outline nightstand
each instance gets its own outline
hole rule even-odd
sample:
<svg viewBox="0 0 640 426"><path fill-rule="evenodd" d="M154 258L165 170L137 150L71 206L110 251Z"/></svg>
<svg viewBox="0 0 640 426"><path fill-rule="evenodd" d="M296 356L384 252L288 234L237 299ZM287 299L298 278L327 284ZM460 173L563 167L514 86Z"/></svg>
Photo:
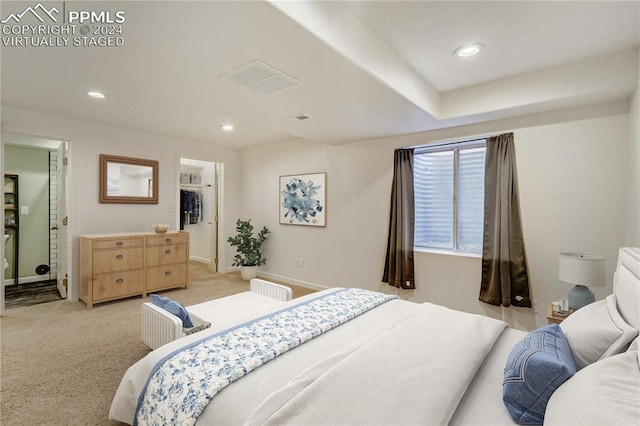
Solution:
<svg viewBox="0 0 640 426"><path fill-rule="evenodd" d="M553 302L549 302L548 304L547 315L547 319L549 324L555 324L553 323L559 324L570 315L576 310L571 309L569 310L569 314L564 316L557 315L557 314L553 312L552 303Z"/></svg>

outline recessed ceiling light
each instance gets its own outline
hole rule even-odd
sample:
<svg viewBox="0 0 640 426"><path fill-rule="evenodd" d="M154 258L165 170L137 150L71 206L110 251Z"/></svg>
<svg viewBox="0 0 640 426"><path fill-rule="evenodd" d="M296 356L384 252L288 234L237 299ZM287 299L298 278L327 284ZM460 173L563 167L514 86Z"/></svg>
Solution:
<svg viewBox="0 0 640 426"><path fill-rule="evenodd" d="M106 98L106 95L100 92L94 91L88 91L87 94L89 96L98 99L102 99Z"/></svg>
<svg viewBox="0 0 640 426"><path fill-rule="evenodd" d="M458 56L459 57L468 57L476 55L482 49L483 45L481 44L471 44L463 46L462 46L457 49L454 51L454 55Z"/></svg>
<svg viewBox="0 0 640 426"><path fill-rule="evenodd" d="M221 126L221 129L226 132L230 132L234 130L234 126L231 124L225 124Z"/></svg>

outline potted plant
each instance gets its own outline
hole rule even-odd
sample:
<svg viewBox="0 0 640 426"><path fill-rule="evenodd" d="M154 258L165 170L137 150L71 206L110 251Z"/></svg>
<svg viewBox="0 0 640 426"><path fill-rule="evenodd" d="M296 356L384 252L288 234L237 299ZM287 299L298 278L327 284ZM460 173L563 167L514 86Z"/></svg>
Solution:
<svg viewBox="0 0 640 426"><path fill-rule="evenodd" d="M257 273L257 267L266 264L266 259L262 255L262 245L267 240L267 236L270 232L265 226L254 236L253 232L254 228L251 223L251 219L245 221L238 219L236 223L237 236L233 237L229 237L227 241L232 247L236 247L237 254L234 257L232 265L241 267L241 275L243 280L249 280L256 277Z"/></svg>

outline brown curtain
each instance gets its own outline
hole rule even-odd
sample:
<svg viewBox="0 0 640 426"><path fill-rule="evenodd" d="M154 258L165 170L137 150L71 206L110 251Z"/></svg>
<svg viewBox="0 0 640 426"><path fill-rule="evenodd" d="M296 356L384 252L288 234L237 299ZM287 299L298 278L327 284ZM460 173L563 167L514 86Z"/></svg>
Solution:
<svg viewBox="0 0 640 426"><path fill-rule="evenodd" d="M480 300L493 305L531 307L528 275L520 213L515 153L513 133L487 138L486 149L484 220L484 231L482 261L482 276Z"/></svg>
<svg viewBox="0 0 640 426"><path fill-rule="evenodd" d="M414 199L413 176L413 149L400 149L395 151L394 158L394 174L391 195L389 230L385 265L382 281L396 287L407 289L415 289L413 244L414 236Z"/></svg>

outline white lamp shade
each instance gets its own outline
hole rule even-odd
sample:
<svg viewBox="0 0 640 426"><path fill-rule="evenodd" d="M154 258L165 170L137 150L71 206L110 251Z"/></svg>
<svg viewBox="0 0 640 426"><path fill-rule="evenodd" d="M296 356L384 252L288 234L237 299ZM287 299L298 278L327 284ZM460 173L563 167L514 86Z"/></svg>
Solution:
<svg viewBox="0 0 640 426"><path fill-rule="evenodd" d="M576 253L568 252L560 254L559 263L559 279L564 282L591 287L597 287L604 286L606 282L606 258L582 253Z"/></svg>

